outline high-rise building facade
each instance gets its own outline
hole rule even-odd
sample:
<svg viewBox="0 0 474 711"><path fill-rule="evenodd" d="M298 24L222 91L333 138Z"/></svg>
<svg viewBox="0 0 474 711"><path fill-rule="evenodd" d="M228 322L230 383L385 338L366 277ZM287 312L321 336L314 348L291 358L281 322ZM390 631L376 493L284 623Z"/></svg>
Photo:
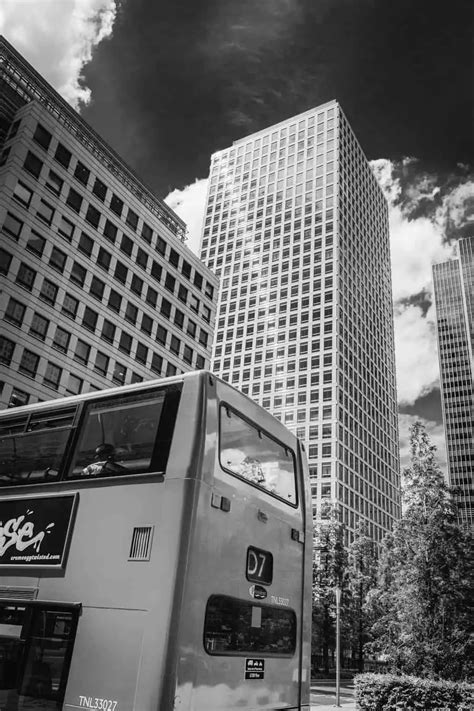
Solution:
<svg viewBox="0 0 474 711"><path fill-rule="evenodd" d="M367 522L374 540L380 540L399 515L399 458L388 218L387 204L368 163L338 103L331 102L237 141L212 156L206 213L201 246L201 259L222 278L213 353L213 371L243 390L278 417L304 441L309 459L314 516L320 516L325 501L337 504L350 540L359 522Z"/></svg>
<svg viewBox="0 0 474 711"><path fill-rule="evenodd" d="M433 265L434 290L437 318L438 352L439 356L441 396L448 460L448 480L455 493L460 522L473 526L474 520L474 480L473 389L474 300L474 236L459 239L457 247L457 257L445 262Z"/></svg>
<svg viewBox="0 0 474 711"><path fill-rule="evenodd" d="M184 244L185 225L175 213L152 194L120 158L5 40L0 37L0 326L0 408L133 382L209 366L218 280Z"/></svg>

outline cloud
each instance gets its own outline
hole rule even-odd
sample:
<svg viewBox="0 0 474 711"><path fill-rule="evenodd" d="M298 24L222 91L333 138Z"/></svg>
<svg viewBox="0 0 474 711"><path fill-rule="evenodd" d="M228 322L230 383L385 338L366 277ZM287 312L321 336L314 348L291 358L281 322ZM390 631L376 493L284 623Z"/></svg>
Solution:
<svg viewBox="0 0 474 711"><path fill-rule="evenodd" d="M447 460L444 428L442 424L414 415L404 414L399 414L399 433L401 466L401 470L410 465L411 457L409 443L409 427L416 421L421 421L425 426L432 443L436 448L436 458L442 470L447 472Z"/></svg>
<svg viewBox="0 0 474 711"><path fill-rule="evenodd" d="M432 263L448 260L454 256L457 231L471 216L474 206L474 178L465 165L461 174L443 176L425 171L414 157L397 162L381 159L371 162L372 167L389 203L389 212L394 308L398 395L399 402L411 404L438 385L439 377L432 278Z"/></svg>
<svg viewBox="0 0 474 711"><path fill-rule="evenodd" d="M103 40L111 35L117 9L116 0L3 0L0 9L0 32L69 103L76 108L82 103L87 104L90 99L90 90L82 83L82 69L91 60L93 48Z"/></svg>
<svg viewBox="0 0 474 711"><path fill-rule="evenodd" d="M187 245L195 254L199 254L204 217L208 183L208 179L200 179L180 190L176 189L167 195L165 201L186 223L188 230L188 238Z"/></svg>

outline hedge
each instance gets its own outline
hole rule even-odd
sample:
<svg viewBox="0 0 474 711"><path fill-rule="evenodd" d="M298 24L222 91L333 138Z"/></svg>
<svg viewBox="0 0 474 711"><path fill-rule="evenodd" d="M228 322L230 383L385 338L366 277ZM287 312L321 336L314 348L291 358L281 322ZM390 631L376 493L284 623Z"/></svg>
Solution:
<svg viewBox="0 0 474 711"><path fill-rule="evenodd" d="M402 675L368 673L355 676L355 687L357 710L364 711L470 711L474 708L474 686L465 682L437 681Z"/></svg>

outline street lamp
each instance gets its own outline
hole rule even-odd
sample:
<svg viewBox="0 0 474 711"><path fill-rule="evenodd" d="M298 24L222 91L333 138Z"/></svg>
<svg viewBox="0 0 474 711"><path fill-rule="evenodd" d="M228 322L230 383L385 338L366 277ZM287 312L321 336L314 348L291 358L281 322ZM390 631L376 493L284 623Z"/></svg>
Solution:
<svg viewBox="0 0 474 711"><path fill-rule="evenodd" d="M340 612L341 590L340 586L335 588L336 608L336 701L335 706L340 708L339 696L340 698Z"/></svg>

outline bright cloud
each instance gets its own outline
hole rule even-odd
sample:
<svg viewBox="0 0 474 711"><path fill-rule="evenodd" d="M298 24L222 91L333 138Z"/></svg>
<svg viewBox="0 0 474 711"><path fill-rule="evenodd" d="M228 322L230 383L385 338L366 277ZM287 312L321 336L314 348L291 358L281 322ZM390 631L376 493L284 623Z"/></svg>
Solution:
<svg viewBox="0 0 474 711"><path fill-rule="evenodd" d="M208 179L200 179L187 186L182 190L177 189L173 191L165 198L165 202L185 221L188 229L187 237L188 237L187 245L194 253L199 254L207 191Z"/></svg>
<svg viewBox="0 0 474 711"><path fill-rule="evenodd" d="M90 90L81 83L83 67L91 60L93 48L112 33L112 29L116 14L116 0L3 0L0 6L0 32L70 104L76 108L82 103L88 103L90 99Z"/></svg>

